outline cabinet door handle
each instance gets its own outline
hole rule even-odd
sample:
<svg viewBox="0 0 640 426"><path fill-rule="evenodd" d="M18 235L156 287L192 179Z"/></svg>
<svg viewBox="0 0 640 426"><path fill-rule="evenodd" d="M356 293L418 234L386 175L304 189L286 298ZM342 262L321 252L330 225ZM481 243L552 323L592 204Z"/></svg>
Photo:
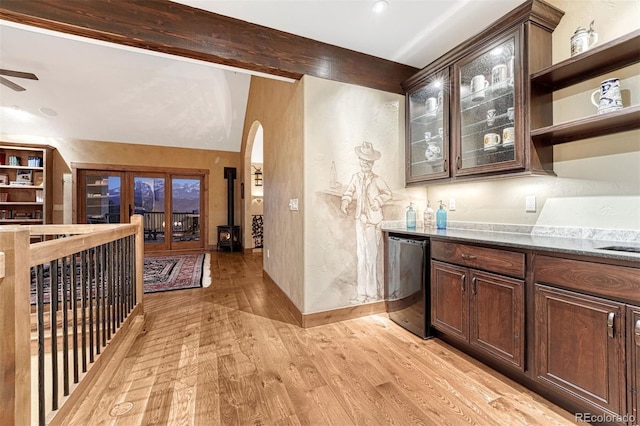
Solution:
<svg viewBox="0 0 640 426"><path fill-rule="evenodd" d="M461 284L462 292L465 292L466 290L466 276L464 273L461 277Z"/></svg>
<svg viewBox="0 0 640 426"><path fill-rule="evenodd" d="M448 161L446 158L444 161L444 171L447 172L448 170Z"/></svg>
<svg viewBox="0 0 640 426"><path fill-rule="evenodd" d="M607 318L607 328L608 336L612 338L614 337L614 325L615 313L611 312L609 312Z"/></svg>
<svg viewBox="0 0 640 426"><path fill-rule="evenodd" d="M459 155L456 159L456 163L457 169L460 169L462 165L461 158Z"/></svg>
<svg viewBox="0 0 640 426"><path fill-rule="evenodd" d="M637 320L635 323L634 331L635 343L637 346L640 346L640 320Z"/></svg>
<svg viewBox="0 0 640 426"><path fill-rule="evenodd" d="M463 253L462 252L461 257L466 260L472 260L477 258L475 257L477 256L473 255Z"/></svg>
<svg viewBox="0 0 640 426"><path fill-rule="evenodd" d="M477 295L477 279L475 276L472 280L472 293L473 295Z"/></svg>

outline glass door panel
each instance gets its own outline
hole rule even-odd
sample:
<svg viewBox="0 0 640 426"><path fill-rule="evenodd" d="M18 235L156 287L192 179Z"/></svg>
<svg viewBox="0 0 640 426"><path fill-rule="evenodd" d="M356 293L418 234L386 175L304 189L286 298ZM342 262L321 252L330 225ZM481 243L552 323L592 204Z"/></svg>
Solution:
<svg viewBox="0 0 640 426"><path fill-rule="evenodd" d="M200 226L201 198L201 179L197 178L188 178L172 177L171 182L172 193L171 197L172 219L172 226L171 230L173 246L180 244L181 246L190 245L195 245L200 246L201 234ZM188 242L192 244L181 244Z"/></svg>
<svg viewBox="0 0 640 426"><path fill-rule="evenodd" d="M167 232L167 219L165 216L166 207L165 202L165 178L158 176L135 176L133 179L133 191L134 213L143 215L144 240L145 244L162 245L166 246ZM158 247L153 248L158 249Z"/></svg>
<svg viewBox="0 0 640 426"><path fill-rule="evenodd" d="M417 90L408 95L409 129L407 152L408 163L407 178L408 182L434 178L448 177L449 173L448 168L449 149L448 128L449 106L448 102L449 96L449 87L448 68L442 72L434 74L428 82Z"/></svg>
<svg viewBox="0 0 640 426"><path fill-rule="evenodd" d="M109 223L129 223L131 214L140 214L143 218L143 231L146 252L161 252L177 249L199 249L204 247L204 236L207 231L205 200L206 195L205 174L176 174L169 172L91 170L80 168L77 172L77 222L98 224Z"/></svg>
<svg viewBox="0 0 640 426"><path fill-rule="evenodd" d="M124 216L121 190L123 186L123 177L120 173L115 173L96 171L83 171L80 176L80 181L83 184L82 188L84 193L81 198L83 202L79 222L92 224L115 223L121 223L124 218L126 223L129 219Z"/></svg>
<svg viewBox="0 0 640 426"><path fill-rule="evenodd" d="M519 95L517 87L520 83L518 78L519 58L515 49L518 34L514 34L491 46L479 54L463 61L456 67L459 84L458 90L459 100L460 139L458 147L457 168L459 174L499 170L517 167L522 155L523 140L517 140L520 131L515 109Z"/></svg>

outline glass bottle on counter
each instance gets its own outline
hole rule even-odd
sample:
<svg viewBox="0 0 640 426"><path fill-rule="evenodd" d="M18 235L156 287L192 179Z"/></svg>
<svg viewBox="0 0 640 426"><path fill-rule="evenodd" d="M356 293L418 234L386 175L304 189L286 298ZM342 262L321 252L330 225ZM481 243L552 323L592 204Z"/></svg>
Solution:
<svg viewBox="0 0 640 426"><path fill-rule="evenodd" d="M447 217L447 213L444 207L442 200L439 201L440 205L439 208L436 213L436 217L437 229L446 229Z"/></svg>
<svg viewBox="0 0 640 426"><path fill-rule="evenodd" d="M411 201L410 204L407 208L406 215L406 225L407 229L415 229L416 227L416 212L413 208L413 204Z"/></svg>
<svg viewBox="0 0 640 426"><path fill-rule="evenodd" d="M424 228L427 229L432 229L434 226L434 218L435 214L433 209L430 204L430 201L427 201L427 208L425 209L424 216Z"/></svg>

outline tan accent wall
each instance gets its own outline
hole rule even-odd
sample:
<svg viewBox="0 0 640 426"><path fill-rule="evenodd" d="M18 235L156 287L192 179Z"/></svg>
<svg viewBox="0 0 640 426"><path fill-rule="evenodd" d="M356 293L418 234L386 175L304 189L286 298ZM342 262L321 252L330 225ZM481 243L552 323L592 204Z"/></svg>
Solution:
<svg viewBox="0 0 640 426"><path fill-rule="evenodd" d="M264 179L263 192L264 231L263 266L264 270L292 301L301 312L303 308L303 267L304 253L303 248L304 234L302 213L305 202L303 190L303 140L304 136L303 97L303 81L289 83L256 77L252 77L250 88L243 135L243 148L242 157L246 158L246 145L255 122L259 122L264 128L264 161L263 165ZM247 180L251 176L246 166L242 174L245 184L245 203L249 200ZM289 211L289 200L297 198L299 203L299 211ZM244 208L245 242L250 234L250 226L247 230L247 209Z"/></svg>
<svg viewBox="0 0 640 426"><path fill-rule="evenodd" d="M8 135L0 135L0 140L9 142L46 144L56 148L54 155L53 199L54 206L63 204L63 195L62 174L71 173L71 163L92 163L110 165L177 168L209 169L209 190L208 211L209 215L207 244L213 246L217 244L216 226L227 224L227 188L224 176L224 167L236 167L240 172L241 162L240 153L219 151L178 148L95 141ZM235 224L240 223L240 179L236 179L236 197ZM53 209L53 223L62 223L63 211Z"/></svg>

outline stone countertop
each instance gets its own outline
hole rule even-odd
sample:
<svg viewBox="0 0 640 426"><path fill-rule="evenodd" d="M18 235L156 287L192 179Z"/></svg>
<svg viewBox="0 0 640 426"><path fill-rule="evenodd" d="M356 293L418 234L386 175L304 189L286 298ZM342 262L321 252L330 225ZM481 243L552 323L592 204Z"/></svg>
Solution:
<svg viewBox="0 0 640 426"><path fill-rule="evenodd" d="M426 229L419 227L415 229L410 229L399 227L382 227L383 232L418 236L437 237L443 239L462 242L494 244L499 246L569 254L594 256L609 259L636 262L640 268L640 253L609 250L603 250L602 247L619 246L640 248L640 242L608 241L588 239L568 238L544 236L520 233L482 231L478 230L452 229L441 230L433 229Z"/></svg>

